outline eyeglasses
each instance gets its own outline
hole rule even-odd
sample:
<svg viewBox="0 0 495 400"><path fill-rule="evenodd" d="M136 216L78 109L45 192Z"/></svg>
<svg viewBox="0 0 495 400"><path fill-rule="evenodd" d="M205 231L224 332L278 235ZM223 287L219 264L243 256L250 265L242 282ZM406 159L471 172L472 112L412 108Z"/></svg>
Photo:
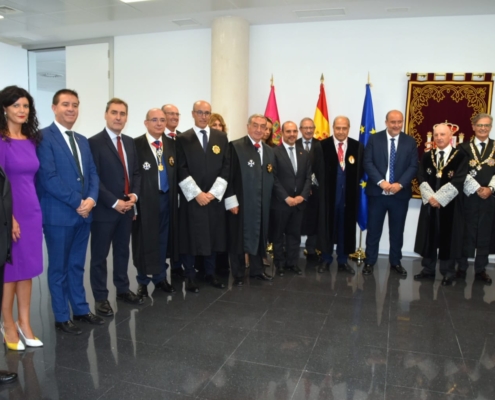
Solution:
<svg viewBox="0 0 495 400"><path fill-rule="evenodd" d="M166 115L171 116L180 117L181 114L179 113L169 112L165 112Z"/></svg>
<svg viewBox="0 0 495 400"><path fill-rule="evenodd" d="M476 124L475 126L478 128L489 128L493 125L491 124Z"/></svg>
<svg viewBox="0 0 495 400"><path fill-rule="evenodd" d="M202 117L203 116L207 117L211 116L211 112L207 111L197 110L199 111L194 111L196 114Z"/></svg>
<svg viewBox="0 0 495 400"><path fill-rule="evenodd" d="M161 119L155 118L151 118L153 119L148 119L148 121L151 121L153 123L159 123L157 122L165 123L166 121L166 119L164 118L159 118Z"/></svg>
<svg viewBox="0 0 495 400"><path fill-rule="evenodd" d="M307 127L302 127L299 129L304 130L313 130L316 128L313 126L309 126Z"/></svg>

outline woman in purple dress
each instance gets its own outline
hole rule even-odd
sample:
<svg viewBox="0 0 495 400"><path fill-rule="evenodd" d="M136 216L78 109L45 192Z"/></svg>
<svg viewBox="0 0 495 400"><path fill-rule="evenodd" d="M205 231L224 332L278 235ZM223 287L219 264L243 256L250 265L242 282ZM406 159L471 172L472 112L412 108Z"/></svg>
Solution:
<svg viewBox="0 0 495 400"><path fill-rule="evenodd" d="M33 335L30 323L30 309L32 285L32 279L42 273L43 269L42 244L42 221L41 210L35 187L35 176L40 164L36 155L36 146L41 140L33 99L27 91L16 86L10 86L3 89L0 93L0 146L0 164L4 169L11 183L13 208L12 251L12 262L5 265L2 309L3 321L2 332L4 336L4 342L10 350L24 350L24 345L20 338L24 339L27 346L36 347L42 346L42 342ZM16 323L13 316L13 303L17 296L18 320Z"/></svg>

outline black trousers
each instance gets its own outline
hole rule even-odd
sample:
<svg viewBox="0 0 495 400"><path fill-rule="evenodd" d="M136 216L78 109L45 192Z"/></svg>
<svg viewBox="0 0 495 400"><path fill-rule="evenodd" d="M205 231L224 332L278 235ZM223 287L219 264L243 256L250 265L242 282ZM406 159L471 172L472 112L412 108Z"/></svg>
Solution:
<svg viewBox="0 0 495 400"><path fill-rule="evenodd" d="M249 258L250 271L250 275L253 276L259 275L264 272L263 259L266 255L266 244L263 240L263 235L261 231L262 228L260 227L260 237L258 245L258 249L257 254L248 254ZM231 252L229 255L231 270L233 278L240 278L244 277L246 266L245 257L245 253L240 254Z"/></svg>
<svg viewBox="0 0 495 400"><path fill-rule="evenodd" d="M274 262L277 267L296 266L299 258L299 251L301 239L301 228L303 216L303 211L296 207L284 208L277 208L271 209L273 228L273 240ZM285 235L285 255L284 252L284 233Z"/></svg>
<svg viewBox="0 0 495 400"><path fill-rule="evenodd" d="M129 246L132 224L132 219L129 215L119 214L119 218L113 222L93 221L91 227L91 251L90 274L90 281L94 298L99 302L106 300L109 292L107 288L107 258L112 244L113 262L113 282L117 290L117 294L125 293L129 290L128 267L130 253Z"/></svg>

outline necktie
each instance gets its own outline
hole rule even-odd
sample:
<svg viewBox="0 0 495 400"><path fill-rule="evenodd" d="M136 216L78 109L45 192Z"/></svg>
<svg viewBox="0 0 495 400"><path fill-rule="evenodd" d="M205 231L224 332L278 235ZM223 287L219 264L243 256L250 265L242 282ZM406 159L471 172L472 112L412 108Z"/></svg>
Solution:
<svg viewBox="0 0 495 400"><path fill-rule="evenodd" d="M438 165L438 169L442 169L444 166L444 151L439 151L440 156L439 158Z"/></svg>
<svg viewBox="0 0 495 400"><path fill-rule="evenodd" d="M167 135L170 137L175 140L176 134L176 133L171 132Z"/></svg>
<svg viewBox="0 0 495 400"><path fill-rule="evenodd" d="M297 173L297 169L295 159L293 149L294 151L294 147L288 147L288 148L290 151L290 160L292 164L294 171L294 173Z"/></svg>
<svg viewBox="0 0 495 400"><path fill-rule="evenodd" d="M162 142L158 140L157 140L152 143L152 144L156 149L156 153L158 165L159 174L160 182L160 190L163 192L167 192L169 189L168 179L166 170L163 164L163 157Z"/></svg>
<svg viewBox="0 0 495 400"><path fill-rule="evenodd" d="M203 135L203 142L202 140L203 150L206 152L207 147L208 143L207 133L206 130L200 130L200 131Z"/></svg>
<svg viewBox="0 0 495 400"><path fill-rule="evenodd" d="M73 132L71 131L65 131L65 132L69 137L70 146L72 151L73 156L78 170L82 186L84 183L84 179L78 154L77 149L74 138Z"/></svg>
<svg viewBox="0 0 495 400"><path fill-rule="evenodd" d="M117 147L119 155L119 157L123 166L124 172L124 177L125 183L124 190L124 194L127 195L129 194L129 180L127 172L126 164L122 145L120 136L117 136Z"/></svg>
<svg viewBox="0 0 495 400"><path fill-rule="evenodd" d="M255 143L254 146L259 153L259 148L261 147L259 143Z"/></svg>
<svg viewBox="0 0 495 400"><path fill-rule="evenodd" d="M340 165L342 170L344 170L344 165L345 167L344 160L343 144L344 143L340 142L337 144L339 145L338 150L338 157Z"/></svg>
<svg viewBox="0 0 495 400"><path fill-rule="evenodd" d="M389 170L389 183L395 183L395 178L394 173L396 154L395 139L391 139L390 151Z"/></svg>
<svg viewBox="0 0 495 400"><path fill-rule="evenodd" d="M305 149L308 153L310 150L309 146L310 142L309 141L305 141Z"/></svg>
<svg viewBox="0 0 495 400"><path fill-rule="evenodd" d="M483 156L484 151L486 143L482 142L480 143L481 149L480 155Z"/></svg>

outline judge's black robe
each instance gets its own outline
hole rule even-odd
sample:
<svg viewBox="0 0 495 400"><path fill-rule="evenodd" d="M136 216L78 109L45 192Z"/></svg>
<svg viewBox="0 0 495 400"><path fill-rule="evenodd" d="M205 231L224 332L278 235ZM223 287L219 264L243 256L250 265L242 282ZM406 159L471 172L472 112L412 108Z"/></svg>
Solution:
<svg viewBox="0 0 495 400"><path fill-rule="evenodd" d="M132 251L134 264L139 271L147 275L160 273L163 267L160 263L159 232L159 226L160 218L158 217L160 208L159 197L158 168L155 155L151 149L145 134L135 139L135 141L141 177L140 193L137 204L137 218L133 221L132 232ZM168 139L162 135L164 165L167 172L169 187L169 199L170 211L168 243L167 252L172 260L178 260L178 205L177 182L177 167L175 141Z"/></svg>
<svg viewBox="0 0 495 400"><path fill-rule="evenodd" d="M418 173L418 180L423 197L426 190L421 185L426 182L431 189L434 197L439 200L438 191L455 188L458 193L447 205L439 208L433 207L426 203L421 206L414 251L426 258L436 259L438 250L438 260L451 260L461 257L462 251L463 227L464 223L463 214L463 186L468 170L468 161L464 153L456 149L452 149L449 155L445 155L446 163L455 151L455 154L442 171L442 178L436 178L437 171L433 164L431 152L425 152L419 166ZM451 189L446 191L452 193Z"/></svg>
<svg viewBox="0 0 495 400"><path fill-rule="evenodd" d="M311 193L307 201L307 206L304 211L303 221L301 228L301 235L316 235L318 228L319 206L319 185L322 180L323 158L322 150L320 141L314 138L313 137L311 148L309 152L311 169L318 184L317 186L312 179ZM305 151L303 139L299 138L296 142L296 147L301 150Z"/></svg>
<svg viewBox="0 0 495 400"><path fill-rule="evenodd" d="M336 200L337 170L340 166L333 136L322 141L321 142L323 161L323 172L319 190L320 196L319 213L318 248L326 253L333 253L333 248L337 240L334 234ZM347 137L347 149L345 155L345 173L346 177L345 200L345 210L344 253L349 254L353 253L356 249L356 227L357 217L360 195L360 188L359 183L364 171L363 163L364 147L359 141Z"/></svg>
<svg viewBox="0 0 495 400"><path fill-rule="evenodd" d="M492 237L492 230L494 225L495 209L495 197L491 196L486 199L480 198L476 192L468 196L464 193L464 229L463 252L463 257L474 257L476 249L476 254L482 256L495 252L494 248L490 253L490 244ZM474 164L474 157L470 142L466 142L459 145L458 148L465 153L466 159L474 165L468 167L470 176L483 187L487 187L490 182L495 175L495 165L482 164L479 171ZM490 138L483 155L479 154L478 148L473 144L475 154L480 163L488 159L494 149L494 141Z"/></svg>
<svg viewBox="0 0 495 400"><path fill-rule="evenodd" d="M205 153L194 130L190 129L176 136L178 167L178 180L179 184L188 178L192 178L201 191L207 193L211 190L218 177L228 183L230 157L227 134L211 128L207 149ZM200 206L194 198L188 202L182 190L179 190L180 194L179 221L179 248L180 254L208 256L215 252L226 252L226 219L224 203L215 199L205 206Z"/></svg>
<svg viewBox="0 0 495 400"><path fill-rule="evenodd" d="M231 167L229 179L229 183L225 197L227 203L235 195L239 204L239 212L235 215L228 211L228 222L229 254L247 254L258 255L261 241L263 252L262 256L266 256L265 250L268 239L268 231L270 204L274 180L273 167L275 160L273 150L267 145L263 143L263 165L261 165L260 156L249 137L247 136L230 143Z"/></svg>

